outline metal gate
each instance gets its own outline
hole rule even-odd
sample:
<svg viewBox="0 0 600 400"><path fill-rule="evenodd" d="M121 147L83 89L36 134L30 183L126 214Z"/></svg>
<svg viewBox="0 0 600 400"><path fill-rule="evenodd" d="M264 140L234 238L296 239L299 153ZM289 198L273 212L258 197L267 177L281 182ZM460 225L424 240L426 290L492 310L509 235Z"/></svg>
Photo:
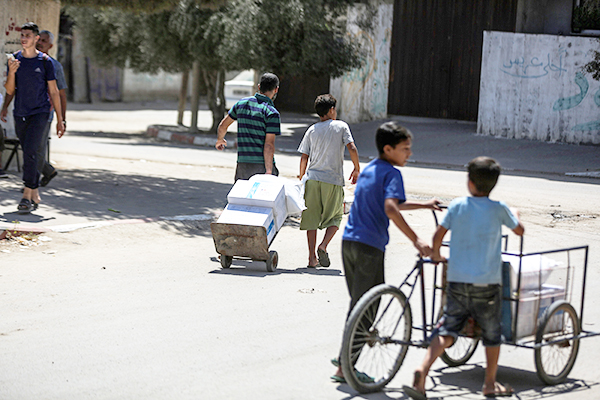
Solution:
<svg viewBox="0 0 600 400"><path fill-rule="evenodd" d="M477 120L483 34L483 30L493 30L514 32L518 0L395 0L394 11L388 104L388 114L471 120Z"/></svg>

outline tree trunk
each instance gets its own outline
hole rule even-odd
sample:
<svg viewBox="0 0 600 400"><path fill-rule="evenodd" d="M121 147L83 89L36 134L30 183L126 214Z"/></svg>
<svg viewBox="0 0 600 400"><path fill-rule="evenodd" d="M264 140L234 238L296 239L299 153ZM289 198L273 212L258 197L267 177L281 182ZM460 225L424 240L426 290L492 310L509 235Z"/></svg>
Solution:
<svg viewBox="0 0 600 400"><path fill-rule="evenodd" d="M213 134L216 134L218 126L220 122L225 114L224 82L225 73L222 69L217 71L203 69L202 72L205 85L207 89L207 104L212 113L213 122L209 132Z"/></svg>
<svg viewBox="0 0 600 400"><path fill-rule="evenodd" d="M179 99L178 110L177 125L183 125L183 117L185 109L187 98L187 90L189 78L189 71L182 72L182 78L181 85L179 93Z"/></svg>
<svg viewBox="0 0 600 400"><path fill-rule="evenodd" d="M202 75L202 72L199 61L193 61L192 78L192 85L191 106L192 118L189 130L191 134L192 133L197 133L198 129L198 114L200 91Z"/></svg>

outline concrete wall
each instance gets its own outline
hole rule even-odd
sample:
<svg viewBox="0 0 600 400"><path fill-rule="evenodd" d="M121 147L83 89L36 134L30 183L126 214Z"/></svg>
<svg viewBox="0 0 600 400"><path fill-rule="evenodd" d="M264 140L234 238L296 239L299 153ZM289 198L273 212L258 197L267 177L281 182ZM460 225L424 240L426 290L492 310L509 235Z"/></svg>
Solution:
<svg viewBox="0 0 600 400"><path fill-rule="evenodd" d="M582 71L582 66L592 59L591 49L598 49L598 41L592 38L526 34L486 31L484 37L478 120L478 133L506 138L529 139L552 142L600 144L600 83Z"/></svg>
<svg viewBox="0 0 600 400"><path fill-rule="evenodd" d="M547 34L568 35L571 33L571 25L573 6L573 1L557 0L520 0L518 4L516 23L516 32L523 33Z"/></svg>
<svg viewBox="0 0 600 400"><path fill-rule="evenodd" d="M366 6L362 3L349 8L348 15L348 34L358 38L363 42L363 47L367 52L367 58L364 66L348 73L339 78L332 79L330 85L330 91L338 100L338 117L349 123L364 121L387 117L387 106L389 82L389 67L393 13L393 4L377 2L375 6L377 11L372 33L359 29L355 22L359 16L364 15Z"/></svg>
<svg viewBox="0 0 600 400"><path fill-rule="evenodd" d="M6 82L6 67L7 59L5 54L17 51L21 49L20 38L20 26L27 22L35 22L40 28L40 30L49 30L55 34L55 42L57 39L59 30L60 8L60 1L56 0L0 0L0 48L2 83L0 88L0 92L4 97L5 93L4 83ZM12 103L9 112L8 123L1 122L2 126L6 129L9 137L15 137L14 128L14 123L12 120ZM50 52L50 56L56 56L57 45Z"/></svg>
<svg viewBox="0 0 600 400"><path fill-rule="evenodd" d="M162 72L153 75L145 73L136 73L129 69L125 69L123 81L123 101L141 101L164 100L177 100L181 84L182 74L173 74ZM190 93L190 87L188 87L188 93Z"/></svg>

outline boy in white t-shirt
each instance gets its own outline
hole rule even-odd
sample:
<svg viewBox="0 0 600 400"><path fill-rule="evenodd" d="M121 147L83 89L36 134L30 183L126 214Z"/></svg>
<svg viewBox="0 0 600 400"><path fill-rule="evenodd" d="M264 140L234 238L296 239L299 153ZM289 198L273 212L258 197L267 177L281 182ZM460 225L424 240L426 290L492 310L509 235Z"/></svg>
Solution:
<svg viewBox="0 0 600 400"><path fill-rule="evenodd" d="M330 262L327 250L327 246L339 228L343 214L344 186L343 166L344 154L344 146L348 149L354 168L349 179L352 184L356 183L360 170L358 152L348 125L344 121L337 121L336 100L331 94L319 95L315 101L315 109L321 121L313 125L307 130L297 151L302 153L300 164L300 180L307 173L307 179L305 187L305 204L307 209L303 211L300 229L307 231L307 237L309 253L308 268L322 267L329 267ZM321 243L317 246L317 229L325 229L325 234Z"/></svg>

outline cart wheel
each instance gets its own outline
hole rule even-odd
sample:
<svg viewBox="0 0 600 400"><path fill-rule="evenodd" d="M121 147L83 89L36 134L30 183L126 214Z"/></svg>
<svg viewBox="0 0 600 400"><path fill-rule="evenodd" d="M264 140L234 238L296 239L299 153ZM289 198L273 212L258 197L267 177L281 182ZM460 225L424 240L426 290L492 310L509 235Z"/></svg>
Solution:
<svg viewBox="0 0 600 400"><path fill-rule="evenodd" d="M278 261L278 253L275 251L269 251L269 257L266 261L266 267L268 272L274 272L277 267Z"/></svg>
<svg viewBox="0 0 600 400"><path fill-rule="evenodd" d="M474 338L463 336L459 336L452 345L444 351L440 357L448 366L453 367L460 366L466 364L474 354L479 342L479 338ZM439 311L437 320L439 321L443 314L443 304Z"/></svg>
<svg viewBox="0 0 600 400"><path fill-rule="evenodd" d="M380 391L393 379L405 359L412 333L412 317L410 305L407 301L405 296L398 288L382 284L371 289L363 295L353 309L346 323L343 338L341 356L341 364L344 375L349 385L358 392L365 393Z"/></svg>
<svg viewBox="0 0 600 400"><path fill-rule="evenodd" d="M553 385L564 382L574 365L577 356L579 345L579 339L575 338L580 334L580 324L575 310L567 301L558 301L551 304L544 313L537 328L536 339L536 347L534 351L535 355L535 363L538 377L546 384Z"/></svg>
<svg viewBox="0 0 600 400"><path fill-rule="evenodd" d="M220 260L222 268L226 269L230 268L231 264L232 264L233 256L220 255Z"/></svg>

